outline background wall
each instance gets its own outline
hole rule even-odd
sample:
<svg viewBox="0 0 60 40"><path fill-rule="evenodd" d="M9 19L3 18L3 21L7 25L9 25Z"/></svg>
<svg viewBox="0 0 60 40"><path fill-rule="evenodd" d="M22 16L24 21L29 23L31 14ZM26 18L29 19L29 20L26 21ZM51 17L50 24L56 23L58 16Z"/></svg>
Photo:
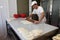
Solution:
<svg viewBox="0 0 60 40"><path fill-rule="evenodd" d="M29 0L17 0L17 9L18 13L27 13L28 15L29 11Z"/></svg>
<svg viewBox="0 0 60 40"><path fill-rule="evenodd" d="M2 35L3 38L7 36L6 24L6 20L8 17L9 10L8 5L8 0L0 0L0 38Z"/></svg>
<svg viewBox="0 0 60 40"><path fill-rule="evenodd" d="M17 14L17 0L8 0L9 8L9 17L12 18L13 16L13 14Z"/></svg>
<svg viewBox="0 0 60 40"><path fill-rule="evenodd" d="M6 25L6 20L7 18L11 18L14 13L17 13L17 5L16 0L0 0L0 37L4 37L3 38L7 36L7 32Z"/></svg>

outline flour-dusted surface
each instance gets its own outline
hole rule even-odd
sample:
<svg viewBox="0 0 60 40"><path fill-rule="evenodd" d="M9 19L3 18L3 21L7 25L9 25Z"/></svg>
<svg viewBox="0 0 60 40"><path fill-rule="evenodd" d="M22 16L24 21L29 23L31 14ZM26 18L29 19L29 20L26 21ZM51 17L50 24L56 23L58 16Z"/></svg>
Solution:
<svg viewBox="0 0 60 40"><path fill-rule="evenodd" d="M23 24L31 24L33 23L26 20L25 20L20 22Z"/></svg>
<svg viewBox="0 0 60 40"><path fill-rule="evenodd" d="M54 26L49 25L44 23L36 24L31 23L33 24L24 24L20 22L25 20L21 19L14 19L16 20L9 21L7 20L8 23L15 32L19 38L23 39L21 40L26 40L26 38L25 37L27 36L24 36L16 29L21 28L22 28L22 27L26 29L30 32L33 30L37 30L36 29L44 31L43 32L43 34L42 32L40 36L46 35L50 35L48 36L52 35L57 31L54 31L58 29L58 28ZM51 33L52 31L52 34ZM32 33L31 34L32 36Z"/></svg>
<svg viewBox="0 0 60 40"><path fill-rule="evenodd" d="M34 38L39 36L43 33L42 30L34 29L36 30L29 31L26 29L22 27L23 28L19 28L17 29L19 32L20 33L24 36L25 36L26 40L30 40L34 39Z"/></svg>

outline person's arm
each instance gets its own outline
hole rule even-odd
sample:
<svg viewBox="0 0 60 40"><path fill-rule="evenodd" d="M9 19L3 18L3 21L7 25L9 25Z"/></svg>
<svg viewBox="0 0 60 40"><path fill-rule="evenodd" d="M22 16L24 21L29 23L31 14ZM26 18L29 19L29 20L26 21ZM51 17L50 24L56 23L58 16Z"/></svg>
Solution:
<svg viewBox="0 0 60 40"><path fill-rule="evenodd" d="M42 12L40 17L38 18L40 18L39 21L40 22L41 22L45 15L44 12Z"/></svg>
<svg viewBox="0 0 60 40"><path fill-rule="evenodd" d="M41 22L45 15L44 16L44 12L42 12L40 17L38 18L40 18L39 21L34 21L35 24L39 24Z"/></svg>
<svg viewBox="0 0 60 40"><path fill-rule="evenodd" d="M30 19L31 15L32 17L32 12L31 14L25 19Z"/></svg>
<svg viewBox="0 0 60 40"><path fill-rule="evenodd" d="M29 14L31 15L25 19L27 20L34 23L35 20L31 19L31 18L33 14Z"/></svg>
<svg viewBox="0 0 60 40"><path fill-rule="evenodd" d="M28 16L31 17L32 17L32 13Z"/></svg>

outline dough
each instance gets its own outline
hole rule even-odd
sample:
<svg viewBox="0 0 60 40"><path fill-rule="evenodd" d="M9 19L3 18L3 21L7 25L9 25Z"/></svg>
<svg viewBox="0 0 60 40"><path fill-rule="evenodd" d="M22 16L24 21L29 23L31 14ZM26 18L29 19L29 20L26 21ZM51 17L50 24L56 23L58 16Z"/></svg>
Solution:
<svg viewBox="0 0 60 40"><path fill-rule="evenodd" d="M34 35L30 32L29 31L29 35L27 35L29 39L34 39Z"/></svg>
<svg viewBox="0 0 60 40"><path fill-rule="evenodd" d="M42 32L42 30L33 30L29 32L27 29L23 28L18 28L17 30L19 31L26 40L31 40L35 38L36 37L40 36Z"/></svg>
<svg viewBox="0 0 60 40"><path fill-rule="evenodd" d="M60 34L57 34L57 35L53 37L53 40L60 40Z"/></svg>
<svg viewBox="0 0 60 40"><path fill-rule="evenodd" d="M58 37L60 37L60 34L57 34Z"/></svg>
<svg viewBox="0 0 60 40"><path fill-rule="evenodd" d="M30 40L34 39L34 38L33 34L30 34L25 36L27 40L28 39Z"/></svg>
<svg viewBox="0 0 60 40"><path fill-rule="evenodd" d="M17 29L20 33L25 34L29 34L27 29L23 28L19 28Z"/></svg>
<svg viewBox="0 0 60 40"><path fill-rule="evenodd" d="M29 33L32 33L34 37L37 37L41 35L42 31L43 30L33 30Z"/></svg>
<svg viewBox="0 0 60 40"><path fill-rule="evenodd" d="M32 24L32 23L26 20L22 21L21 22L21 23L26 24Z"/></svg>
<svg viewBox="0 0 60 40"><path fill-rule="evenodd" d="M60 40L60 38L56 36L55 37L54 35L53 40Z"/></svg>

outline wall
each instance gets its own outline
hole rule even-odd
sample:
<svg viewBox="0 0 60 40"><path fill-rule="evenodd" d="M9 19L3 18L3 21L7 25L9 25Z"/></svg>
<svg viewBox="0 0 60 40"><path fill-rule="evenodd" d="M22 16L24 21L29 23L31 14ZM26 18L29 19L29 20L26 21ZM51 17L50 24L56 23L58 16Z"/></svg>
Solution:
<svg viewBox="0 0 60 40"><path fill-rule="evenodd" d="M29 11L29 0L17 0L17 7L18 13L28 13Z"/></svg>
<svg viewBox="0 0 60 40"><path fill-rule="evenodd" d="M17 14L17 0L8 0L9 8L9 15L11 19L13 16L13 14Z"/></svg>
<svg viewBox="0 0 60 40"><path fill-rule="evenodd" d="M15 13L17 13L17 5L16 0L0 0L0 37L4 37L3 38L7 36L7 32L6 25L6 19L14 17L12 15Z"/></svg>
<svg viewBox="0 0 60 40"><path fill-rule="evenodd" d="M52 25L57 26L59 23L59 12L60 4L60 0L53 0L53 10L51 23Z"/></svg>
<svg viewBox="0 0 60 40"><path fill-rule="evenodd" d="M9 10L8 7L8 0L0 0L0 38L2 35L3 38L7 36L6 24L6 20L8 17Z"/></svg>
<svg viewBox="0 0 60 40"><path fill-rule="evenodd" d="M29 0L29 15L30 15L32 11L31 4L32 0Z"/></svg>

